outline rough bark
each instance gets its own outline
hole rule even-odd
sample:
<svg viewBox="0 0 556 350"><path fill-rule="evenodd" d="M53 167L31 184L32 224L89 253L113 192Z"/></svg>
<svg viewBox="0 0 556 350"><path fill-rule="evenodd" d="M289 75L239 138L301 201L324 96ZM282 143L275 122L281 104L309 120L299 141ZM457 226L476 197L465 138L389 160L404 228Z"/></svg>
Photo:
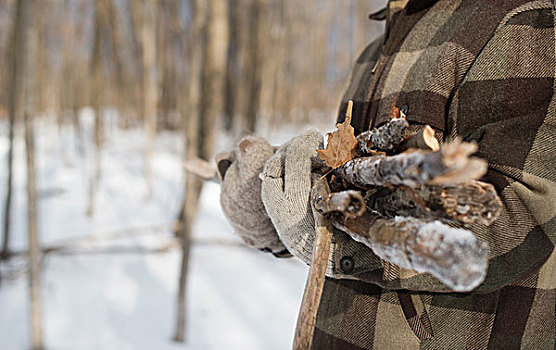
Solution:
<svg viewBox="0 0 556 350"><path fill-rule="evenodd" d="M411 216L421 218L454 220L466 224L477 224L490 225L499 216L502 205L494 187L490 184L478 181L471 180L464 183L453 185L424 185L414 189L401 187L393 188L381 188L375 191L369 191L366 195L366 204L372 209L389 218L396 216Z"/></svg>
<svg viewBox="0 0 556 350"><path fill-rule="evenodd" d="M490 225L493 221L497 219L503 206L501 201L496 192L495 188L490 184L477 181L470 181L459 186L451 185L443 186L441 193L441 203L448 216L465 224L480 223L478 224Z"/></svg>
<svg viewBox="0 0 556 350"><path fill-rule="evenodd" d="M438 221L425 221L410 217L397 217L393 219L382 219L375 213L368 211L362 217L354 218L349 218L339 215L335 216L334 225L347 233L354 239L370 247L377 256L403 268L413 270L422 273L430 273L451 289L461 292L469 291L477 287L485 279L488 261L488 251L486 243L479 240L469 231L450 227Z"/></svg>
<svg viewBox="0 0 556 350"><path fill-rule="evenodd" d="M341 177L350 183L365 188L372 186L397 186L401 185L412 187L430 183L457 183L465 180L478 178L486 172L486 162L468 156L477 150L474 144L454 142L441 150L436 152L418 150L391 156L379 155L352 159L336 170L335 174Z"/></svg>
<svg viewBox="0 0 556 350"><path fill-rule="evenodd" d="M384 125L376 129L366 131L358 135L357 139L359 143L359 151L363 154L372 154L377 151L391 152L397 149L404 139L409 125L405 118L394 118Z"/></svg>
<svg viewBox="0 0 556 350"><path fill-rule="evenodd" d="M315 223L315 241L313 247L313 253L309 273L307 278L294 336L293 350L306 350L310 349L317 315L318 308L322 294L325 278L325 274L329 256L332 233L332 227L330 219L321 214L319 211L313 208ZM320 198L326 198L330 193L325 177L315 182L311 196L313 203L318 203Z"/></svg>

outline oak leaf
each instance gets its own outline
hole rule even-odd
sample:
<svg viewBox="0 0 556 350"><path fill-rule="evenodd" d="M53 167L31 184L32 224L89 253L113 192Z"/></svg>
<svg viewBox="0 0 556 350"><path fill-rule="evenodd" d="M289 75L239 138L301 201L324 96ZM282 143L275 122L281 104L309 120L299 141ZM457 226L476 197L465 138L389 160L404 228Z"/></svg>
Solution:
<svg viewBox="0 0 556 350"><path fill-rule="evenodd" d="M343 123L337 124L337 130L334 131L327 134L327 147L323 150L317 150L320 157L327 165L335 169L341 166L353 158L358 142L354 135L354 130L350 123L351 118L347 118Z"/></svg>

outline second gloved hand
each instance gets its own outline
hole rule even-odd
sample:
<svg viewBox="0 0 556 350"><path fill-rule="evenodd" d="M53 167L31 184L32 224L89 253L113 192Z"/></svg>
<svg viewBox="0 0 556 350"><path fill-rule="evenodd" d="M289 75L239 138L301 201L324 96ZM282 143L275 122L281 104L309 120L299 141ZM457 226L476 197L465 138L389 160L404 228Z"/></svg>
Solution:
<svg viewBox="0 0 556 350"><path fill-rule="evenodd" d="M217 165L222 182L220 203L225 215L237 234L247 245L273 254L278 257L286 257L291 256L280 240L269 217L266 212L261 197L261 181L259 177L265 163L274 154L274 148L262 138L254 136L247 136L241 140L231 153L222 153L217 156Z"/></svg>
<svg viewBox="0 0 556 350"><path fill-rule="evenodd" d="M314 221L310 201L310 195L312 187L312 172L322 164L316 150L323 146L323 138L317 130L310 130L294 138L289 142L280 147L274 155L266 162L261 176L262 182L262 199L267 212L283 243L290 252L308 264L311 260L313 243L315 234Z"/></svg>

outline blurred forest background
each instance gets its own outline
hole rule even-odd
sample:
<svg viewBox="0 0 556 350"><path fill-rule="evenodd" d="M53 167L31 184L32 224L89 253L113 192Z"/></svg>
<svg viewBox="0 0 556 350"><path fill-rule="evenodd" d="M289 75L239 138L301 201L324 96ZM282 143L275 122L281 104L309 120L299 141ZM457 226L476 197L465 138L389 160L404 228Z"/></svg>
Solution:
<svg viewBox="0 0 556 350"><path fill-rule="evenodd" d="M196 332L209 326L195 323L197 316L222 321L220 311L193 309L186 313L186 298L193 304L214 303L203 288L192 292L196 279L216 278L214 270L225 264L223 250L238 250L233 269L245 271L245 264L261 265L247 276L234 278L246 291L261 281L256 275L275 269L269 284L294 284L292 312L284 315L285 325L269 324L270 333L282 328L289 338L303 287L303 265L267 266L267 256L241 248L218 209L218 185L205 185L197 178L185 174L181 163L199 157L210 161L217 150L229 150L240 136L253 132L280 143L311 125L325 130L333 128L337 107L352 64L363 48L383 31L383 23L370 21L367 16L385 6L385 1L359 0L41 0L0 0L0 161L1 242L0 291L0 340L8 348L160 348L161 344L185 341L193 348L219 348L214 344L197 337L185 337L186 322ZM123 314L130 315L146 302L152 306L111 326L93 325L114 317L90 315L105 312L103 301L124 305L137 288L147 292L145 298L135 300ZM198 259L216 254L209 271L188 277L191 247L210 247ZM67 300L81 293L94 299L98 293L109 297L94 300L84 313L90 323L77 321L65 303L79 309L89 302L78 297L72 302ZM290 338L261 346L241 338L235 330L236 340L224 338L220 341L243 348L283 348ZM152 281L144 280L145 272L156 265L166 287L158 295ZM250 299L259 308L278 303L285 292L276 291L272 299ZM153 326L135 323L150 317L157 321L163 335L149 332ZM113 273L118 290L115 298L103 279ZM265 315L252 316L243 327L259 327ZM133 271L124 277L113 271L126 265ZM229 293L230 280L224 279L220 293ZM82 289L93 280L104 281ZM120 284L130 278L131 287ZM144 260L157 255L161 260ZM242 313L240 307L229 312Z"/></svg>

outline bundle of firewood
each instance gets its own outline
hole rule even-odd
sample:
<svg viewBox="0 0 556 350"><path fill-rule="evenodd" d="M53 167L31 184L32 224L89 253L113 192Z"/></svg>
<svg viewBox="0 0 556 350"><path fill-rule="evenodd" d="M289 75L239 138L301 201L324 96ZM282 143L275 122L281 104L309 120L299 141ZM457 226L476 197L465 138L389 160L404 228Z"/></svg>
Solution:
<svg viewBox="0 0 556 350"><path fill-rule="evenodd" d="M493 186L476 180L485 174L487 166L485 161L470 156L477 150L476 144L454 141L440 145L434 136L434 132L430 125L411 135L405 115L393 106L390 121L379 128L365 132L355 137L351 122L351 101L343 124L338 124L336 131L329 133L326 148L318 151L320 157L329 168L314 187L312 199L316 211L330 219L335 227L349 234L352 238L369 246L377 256L402 268L430 273L451 289L458 291L468 291L478 286L486 277L488 248L486 243L478 239L465 227L470 224L490 225L498 216L502 205Z"/></svg>

